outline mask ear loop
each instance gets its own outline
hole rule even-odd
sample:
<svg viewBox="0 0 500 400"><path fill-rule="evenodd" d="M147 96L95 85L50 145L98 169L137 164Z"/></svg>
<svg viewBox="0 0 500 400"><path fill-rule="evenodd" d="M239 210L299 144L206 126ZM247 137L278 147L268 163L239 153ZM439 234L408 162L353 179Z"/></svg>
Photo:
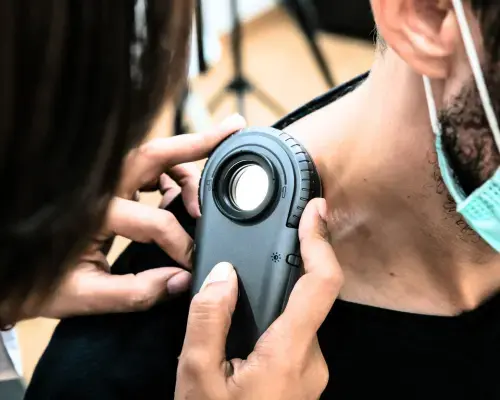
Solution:
<svg viewBox="0 0 500 400"><path fill-rule="evenodd" d="M431 83L429 77L423 75L423 80L425 92L426 97L429 110L430 120L433 132L437 137L441 137L441 127L439 121L437 112L437 108L433 94L432 89Z"/></svg>
<svg viewBox="0 0 500 400"><path fill-rule="evenodd" d="M437 109L433 94L430 80L428 76L423 76L423 81L429 112L432 129L436 137L436 145L438 160L441 170L441 174L444 181L449 192L457 204L458 205L463 202L466 198L458 183L455 178L453 170L449 166L443 151L441 141L441 127L438 116Z"/></svg>
<svg viewBox="0 0 500 400"><path fill-rule="evenodd" d="M489 93L485 81L478 55L475 46L469 26L461 0L452 0L465 47L473 73L475 81L483 106L490 128L492 131L497 148L500 152L500 131L498 123Z"/></svg>

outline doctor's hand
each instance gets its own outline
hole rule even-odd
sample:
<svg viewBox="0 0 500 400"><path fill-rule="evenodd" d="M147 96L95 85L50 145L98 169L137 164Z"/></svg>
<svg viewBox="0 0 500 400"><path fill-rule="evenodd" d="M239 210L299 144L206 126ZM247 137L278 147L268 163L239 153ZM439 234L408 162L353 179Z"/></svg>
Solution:
<svg viewBox="0 0 500 400"><path fill-rule="evenodd" d="M193 241L171 212L137 202L138 192L159 190L163 195L162 208L177 196L181 195L187 210L193 218L199 217L198 190L201 169L194 162L206 158L217 145L231 134L245 127L244 117L234 115L210 132L155 139L145 143L130 153L124 163L122 178L116 197L111 201L102 231L80 258L75 267L62 281L55 290L54 295L41 305L35 299L28 301L24 309L24 318L38 317L61 318L75 315L139 311L148 309L158 301L181 293L189 288L191 279L191 257ZM130 275L112 275L106 256L111 240L118 235L140 243L155 242L183 268L168 266Z"/></svg>
<svg viewBox="0 0 500 400"><path fill-rule="evenodd" d="M225 360L225 344L237 298L237 276L231 265L224 263L217 265L208 277L199 293L193 299L189 315L186 336L178 367L175 398L179 400L194 399L212 400L281 399L318 399L328 383L328 369L317 340L317 332L330 310L343 283L343 275L334 253L327 239L324 199L316 199L309 203L302 217L299 232L301 251L304 263L305 273L296 283L284 312L261 337L254 350L246 360Z"/></svg>

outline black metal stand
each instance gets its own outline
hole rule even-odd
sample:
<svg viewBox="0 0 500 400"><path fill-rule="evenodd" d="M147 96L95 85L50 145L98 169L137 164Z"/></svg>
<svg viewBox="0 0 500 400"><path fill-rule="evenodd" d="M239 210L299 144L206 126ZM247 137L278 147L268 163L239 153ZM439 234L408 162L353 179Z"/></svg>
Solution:
<svg viewBox="0 0 500 400"><path fill-rule="evenodd" d="M317 42L316 34L319 26L315 5L311 4L311 0L283 0L284 5L294 18L298 24L300 29L304 35L314 58L326 83L330 88L335 86L335 82L333 78L325 57L324 56Z"/></svg>
<svg viewBox="0 0 500 400"><path fill-rule="evenodd" d="M250 81L245 75L243 70L242 31L237 0L230 0L232 25L231 38L231 45L233 65L233 77L208 103L208 111L213 114L227 95L232 94L236 96L238 112L245 117L245 95L251 93L264 105L278 116L282 116L288 112L275 100L263 90ZM326 60L316 40L316 34L318 27L316 15L314 8L307 0L282 0L284 5L294 18L307 41L310 49L327 85L333 87L335 83L327 64ZM196 23L198 59L200 74L206 73L208 69L204 52L203 33L203 17L202 0L196 0ZM174 133L177 135L185 132L184 124L184 109L189 93L189 86L186 86L184 94L177 107L174 124Z"/></svg>
<svg viewBox="0 0 500 400"><path fill-rule="evenodd" d="M189 95L190 90L188 84L184 89L182 95L177 104L175 109L174 124L174 135L180 135L186 133L187 129L186 130L184 115L185 117L185 108L187 99Z"/></svg>
<svg viewBox="0 0 500 400"><path fill-rule="evenodd" d="M226 94L230 93L235 95L237 100L237 110L243 116L245 116L245 95L251 92L266 106L272 111L278 115L286 114L286 110L282 107L270 96L263 90L259 88L254 84L244 75L243 68L242 39L242 32L238 6L238 0L230 0L231 10L232 27L231 38L231 44L233 63L233 71L234 75L232 79L208 104L208 108L211 113L215 111L223 100Z"/></svg>
<svg viewBox="0 0 500 400"><path fill-rule="evenodd" d="M205 51L203 39L203 9L202 0L196 0L195 5L195 22L196 28L197 50L198 67L200 74L205 74L208 70L205 54ZM185 133L187 130L184 124L185 122L184 116L186 103L190 93L189 82L186 82L186 86L183 91L182 95L177 105L174 120L174 135L179 135Z"/></svg>

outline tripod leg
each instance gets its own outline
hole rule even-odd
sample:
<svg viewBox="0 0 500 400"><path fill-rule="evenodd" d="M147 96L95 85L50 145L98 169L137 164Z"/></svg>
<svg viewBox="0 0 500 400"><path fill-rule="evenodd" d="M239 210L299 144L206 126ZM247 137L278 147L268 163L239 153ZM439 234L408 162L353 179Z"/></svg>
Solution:
<svg viewBox="0 0 500 400"><path fill-rule="evenodd" d="M242 92L236 94L237 100L237 108L238 112L241 116L245 116L245 102L244 93L240 93Z"/></svg>
<svg viewBox="0 0 500 400"><path fill-rule="evenodd" d="M237 109L241 116L245 116L245 94L250 90L249 85L243 75L242 33L242 30L238 7L238 0L230 0L230 9L232 26L231 35L231 50L232 56L234 77L224 90L216 94L212 100L208 104L208 108L212 113L219 106L223 99L226 92L235 94L237 104Z"/></svg>
<svg viewBox="0 0 500 400"><path fill-rule="evenodd" d="M197 52L200 74L205 74L208 70L205 54L204 41L204 28L203 7L202 0L196 0L195 11L196 30L197 48Z"/></svg>
<svg viewBox="0 0 500 400"><path fill-rule="evenodd" d="M236 109L240 115L245 116L245 98L244 98L246 91L238 91L233 88L234 83L230 83L227 87L218 92L208 103L207 107L210 113L214 113L223 101L225 96L229 93L234 93L236 100Z"/></svg>
<svg viewBox="0 0 500 400"><path fill-rule="evenodd" d="M286 110L272 98L266 93L262 90L254 86L253 87L253 92L256 97L265 105L278 116L282 116L286 114L287 114L287 110Z"/></svg>
<svg viewBox="0 0 500 400"><path fill-rule="evenodd" d="M329 87L334 87L335 83L325 58L316 40L316 33L317 27L315 11L303 0L285 0L284 2L287 7L292 11L299 26L305 36L314 58L326 82Z"/></svg>
<svg viewBox="0 0 500 400"><path fill-rule="evenodd" d="M231 13L232 19L232 25L231 42L233 57L233 65L235 77L233 87L237 100L237 108L240 115L245 116L245 85L240 85L236 82L244 82L243 73L243 61L242 38L242 29L239 12L238 0L230 0Z"/></svg>
<svg viewBox="0 0 500 400"><path fill-rule="evenodd" d="M232 55L233 59L234 77L226 87L222 91L218 93L209 101L208 106L209 111L213 113L222 101L226 93L234 94L236 98L238 112L245 118L245 96L247 93L254 92L256 96L260 101L274 112L282 117L287 112L273 99L261 90L257 89L243 74L242 33L242 29L238 11L238 0L230 0L232 22L231 43Z"/></svg>
<svg viewBox="0 0 500 400"><path fill-rule="evenodd" d="M227 91L228 89L225 87L219 91L213 98L208 101L207 107L210 113L214 113L220 105L224 99L225 95L226 97Z"/></svg>
<svg viewBox="0 0 500 400"><path fill-rule="evenodd" d="M180 135L185 133L184 124L184 114L186 103L189 93L189 87L186 87L182 96L180 100L177 105L175 112L174 125L174 135Z"/></svg>

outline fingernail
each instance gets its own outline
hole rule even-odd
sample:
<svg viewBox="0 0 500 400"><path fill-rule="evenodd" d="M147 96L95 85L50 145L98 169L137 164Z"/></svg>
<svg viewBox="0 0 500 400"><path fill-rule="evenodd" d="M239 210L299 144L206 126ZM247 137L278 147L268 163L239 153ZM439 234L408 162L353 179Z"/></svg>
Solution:
<svg viewBox="0 0 500 400"><path fill-rule="evenodd" d="M240 129L245 126L246 126L246 121L243 116L239 114L235 114L227 118L221 123L220 128L224 130L235 130Z"/></svg>
<svg viewBox="0 0 500 400"><path fill-rule="evenodd" d="M191 283L191 275L188 271L183 271L178 273L171 278L167 282L167 291L169 296L174 296L182 293L186 291L189 287Z"/></svg>
<svg viewBox="0 0 500 400"><path fill-rule="evenodd" d="M231 274L234 269L230 263L225 262L221 262L214 267L203 283L200 290L202 290L208 285L212 283L221 282L227 282Z"/></svg>

